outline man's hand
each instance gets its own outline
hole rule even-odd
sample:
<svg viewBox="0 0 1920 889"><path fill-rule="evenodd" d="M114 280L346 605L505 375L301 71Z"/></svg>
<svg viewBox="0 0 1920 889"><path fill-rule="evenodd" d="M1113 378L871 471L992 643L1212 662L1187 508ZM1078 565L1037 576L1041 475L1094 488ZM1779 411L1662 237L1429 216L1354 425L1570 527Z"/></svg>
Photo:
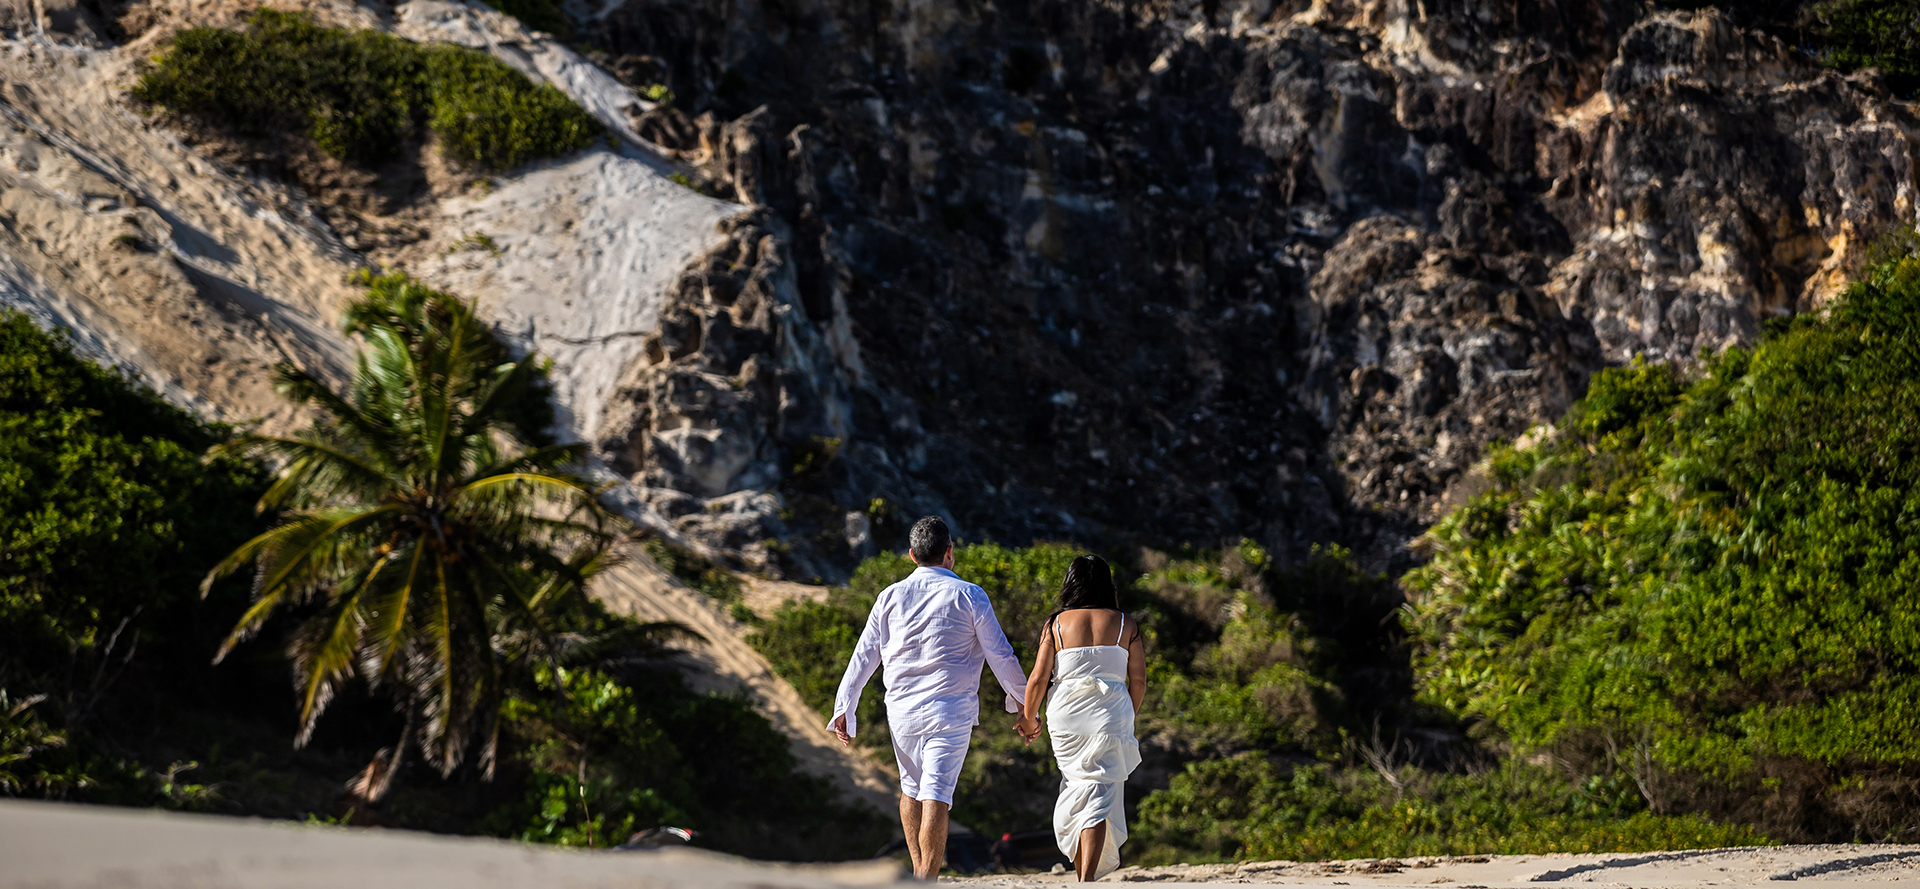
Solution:
<svg viewBox="0 0 1920 889"><path fill-rule="evenodd" d="M1016 730L1027 744L1031 744L1038 736L1042 730L1038 719L1023 712L1017 719L1015 726Z"/></svg>
<svg viewBox="0 0 1920 889"><path fill-rule="evenodd" d="M844 746L850 746L853 737L847 732L845 713L833 718L829 726L835 735Z"/></svg>

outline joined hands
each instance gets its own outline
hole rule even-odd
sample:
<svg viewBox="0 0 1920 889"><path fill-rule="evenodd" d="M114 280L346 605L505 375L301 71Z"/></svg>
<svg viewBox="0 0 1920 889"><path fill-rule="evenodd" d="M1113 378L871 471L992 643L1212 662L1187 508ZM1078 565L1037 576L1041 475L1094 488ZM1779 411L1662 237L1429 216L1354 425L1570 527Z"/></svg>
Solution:
<svg viewBox="0 0 1920 889"><path fill-rule="evenodd" d="M1036 717L1023 712L1018 717L1015 724L1015 731L1021 735L1025 743L1030 744L1038 737L1041 731L1040 721Z"/></svg>

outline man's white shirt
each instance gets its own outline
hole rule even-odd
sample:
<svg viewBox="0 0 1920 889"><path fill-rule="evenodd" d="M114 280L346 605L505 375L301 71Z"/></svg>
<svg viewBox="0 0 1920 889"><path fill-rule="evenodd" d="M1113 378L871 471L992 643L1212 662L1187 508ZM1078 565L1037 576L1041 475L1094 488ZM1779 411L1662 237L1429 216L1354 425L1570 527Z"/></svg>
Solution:
<svg viewBox="0 0 1920 889"><path fill-rule="evenodd" d="M859 698L876 668L884 664L885 701L891 730L898 735L919 735L978 725L978 697L982 663L989 665L1007 697L1006 710L1015 713L1024 701L1025 676L984 591L944 568L920 567L906 578L884 590L876 599L837 692L833 717L846 716L846 733L857 734L856 715Z"/></svg>

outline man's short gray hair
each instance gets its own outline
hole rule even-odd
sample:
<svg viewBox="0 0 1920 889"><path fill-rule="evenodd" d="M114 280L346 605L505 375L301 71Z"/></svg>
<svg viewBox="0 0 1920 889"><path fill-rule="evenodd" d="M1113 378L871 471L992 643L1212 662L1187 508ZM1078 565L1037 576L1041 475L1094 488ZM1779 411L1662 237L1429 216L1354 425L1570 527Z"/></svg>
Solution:
<svg viewBox="0 0 1920 889"><path fill-rule="evenodd" d="M924 565L937 564L943 559L947 550L951 545L950 533L947 524L940 516L927 516L920 519L912 526L909 537L910 553L917 562Z"/></svg>

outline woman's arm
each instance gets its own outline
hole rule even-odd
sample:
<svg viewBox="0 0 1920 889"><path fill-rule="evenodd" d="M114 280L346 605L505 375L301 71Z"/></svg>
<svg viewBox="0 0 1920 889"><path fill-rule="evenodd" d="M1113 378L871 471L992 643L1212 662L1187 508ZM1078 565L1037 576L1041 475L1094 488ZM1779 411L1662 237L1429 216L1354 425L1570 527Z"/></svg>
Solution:
<svg viewBox="0 0 1920 889"><path fill-rule="evenodd" d="M1129 626L1132 630L1131 638L1125 643L1128 654L1128 671L1127 686L1136 715L1143 703L1146 680L1146 663L1144 639L1137 623L1130 622Z"/></svg>
<svg viewBox="0 0 1920 889"><path fill-rule="evenodd" d="M1025 697L1021 713L1015 727L1029 743L1039 734L1039 722L1038 715L1048 693L1054 662L1055 648L1049 622L1042 627L1041 640L1036 656L1036 662L1027 681Z"/></svg>

